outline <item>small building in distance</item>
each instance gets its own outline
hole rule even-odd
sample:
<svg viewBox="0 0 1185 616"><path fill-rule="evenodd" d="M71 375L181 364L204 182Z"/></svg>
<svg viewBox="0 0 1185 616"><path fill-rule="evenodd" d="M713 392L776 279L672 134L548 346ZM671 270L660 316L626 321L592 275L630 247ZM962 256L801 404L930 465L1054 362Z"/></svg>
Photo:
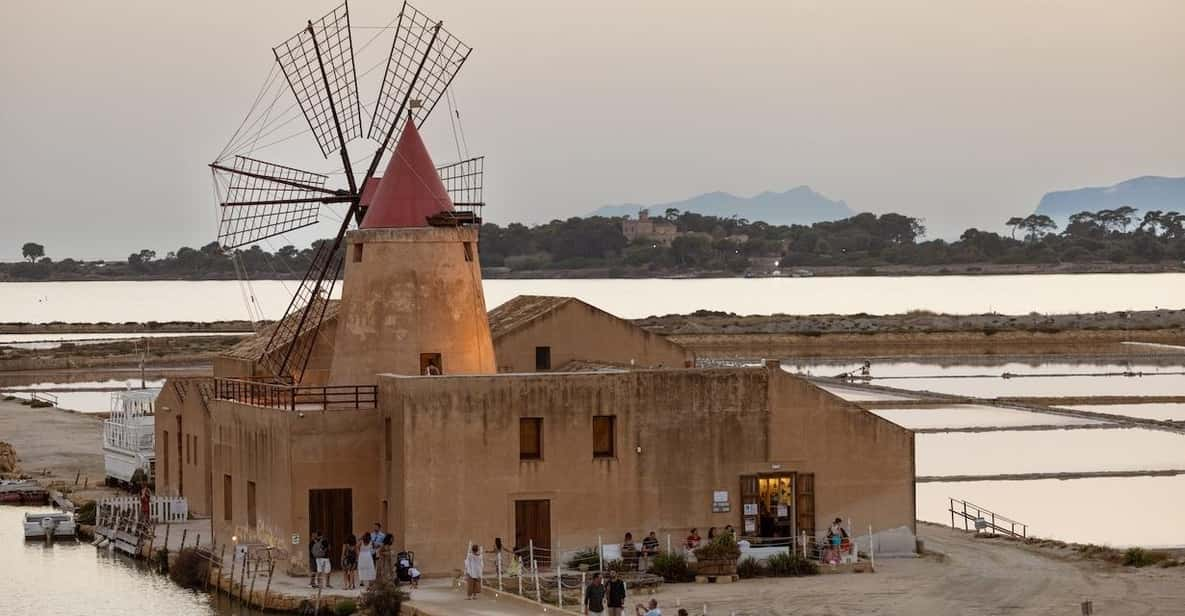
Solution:
<svg viewBox="0 0 1185 616"><path fill-rule="evenodd" d="M499 372L514 372L565 371L575 362L588 362L603 365L640 368L677 368L694 366L695 356L692 352L627 320L615 316L576 298L522 295L518 296L491 310L488 316Z"/></svg>
<svg viewBox="0 0 1185 616"><path fill-rule="evenodd" d="M650 218L648 210L644 209L639 211L637 220L628 219L622 220L622 232L628 242L632 242L638 239L649 240L659 245L668 246L680 235L675 224L663 218Z"/></svg>

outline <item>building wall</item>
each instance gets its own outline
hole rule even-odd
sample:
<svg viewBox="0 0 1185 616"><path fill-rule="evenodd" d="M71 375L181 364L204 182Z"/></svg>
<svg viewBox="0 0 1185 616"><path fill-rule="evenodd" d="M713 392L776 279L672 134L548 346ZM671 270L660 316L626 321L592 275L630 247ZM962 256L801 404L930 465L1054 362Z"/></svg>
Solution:
<svg viewBox="0 0 1185 616"><path fill-rule="evenodd" d="M913 552L912 538L916 535L914 445L913 433L860 407L781 370L771 370L769 393L773 419L770 428L770 462L801 472L814 473L816 529L821 534L835 517L851 520L858 533L864 535L870 525L877 534L886 533L883 549L896 552ZM899 538L903 545L889 545L890 535Z"/></svg>
<svg viewBox="0 0 1185 616"><path fill-rule="evenodd" d="M831 510L865 516L880 528L912 526L912 440L909 433L871 420L829 398L815 397L812 386L777 369L731 370L675 370L577 374L407 378L385 377L379 382L383 414L399 426L398 459L388 489L401 512L396 528L426 572L443 573L455 567L469 541L490 545L497 536L510 546L514 540L514 501L521 499L550 499L553 549L568 550L595 544L599 535L613 541L629 530L637 536L651 530L680 537L691 527L740 526L740 475L767 472L777 462L785 471L816 472L816 528L822 529ZM862 448L872 448L878 468L859 463L859 448L848 457L821 452L793 430L819 432L814 423ZM543 461L519 460L519 417L543 416ZM616 456L608 460L592 457L592 416L602 414L616 415ZM711 502L714 490L729 490L732 509L727 513L712 513ZM890 484L874 489L870 487L887 478Z"/></svg>
<svg viewBox="0 0 1185 616"><path fill-rule="evenodd" d="M577 300L572 300L550 312L513 331L499 337L494 343L495 353L499 372L535 372L536 346L549 346L551 350L551 365L553 370L562 368L565 364L576 360L648 367L679 368L696 359L692 352L644 329Z"/></svg>
<svg viewBox="0 0 1185 616"><path fill-rule="evenodd" d="M156 442L156 493L164 495L181 495L187 498L190 511L197 515L208 515L210 511L210 480L209 467L213 450L209 436L210 415L202 397L202 388L210 389L214 380L207 377L169 378L157 399L155 407L154 430ZM180 432L180 444L177 437ZM168 460L165 464L166 451Z"/></svg>
<svg viewBox="0 0 1185 616"><path fill-rule="evenodd" d="M213 523L218 541L261 542L281 548L277 558L288 563L288 572L301 573L307 570L307 543L309 535L309 489L352 489L352 527L359 536L379 518L379 468L377 462L381 453L381 424L377 410L295 411L254 407L223 400L211 401L215 457L211 470L213 478ZM247 491L249 481L256 484L256 526L250 526ZM230 514L226 511L225 475L231 475ZM293 535L299 536L297 545L292 543Z"/></svg>
<svg viewBox="0 0 1185 616"><path fill-rule="evenodd" d="M493 373L496 369L481 280L476 228L360 229L347 234L346 265L330 381L337 384L374 384L378 373L421 374L420 353L441 353L444 372L450 374Z"/></svg>

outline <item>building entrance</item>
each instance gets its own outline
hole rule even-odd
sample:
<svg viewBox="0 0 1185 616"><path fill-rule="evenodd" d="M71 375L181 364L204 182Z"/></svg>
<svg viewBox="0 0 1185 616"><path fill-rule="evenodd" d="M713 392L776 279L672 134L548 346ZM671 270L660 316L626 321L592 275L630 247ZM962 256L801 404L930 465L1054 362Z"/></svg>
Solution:
<svg viewBox="0 0 1185 616"><path fill-rule="evenodd" d="M317 489L309 490L309 538L315 530L329 539L329 557L335 570L341 568L340 558L341 548L351 531L353 521L352 512L352 489Z"/></svg>
<svg viewBox="0 0 1185 616"><path fill-rule="evenodd" d="M804 531L813 535L814 529L813 474L801 473L767 473L741 476L742 517L741 534L749 537L772 538L787 538L796 536Z"/></svg>
<svg viewBox="0 0 1185 616"><path fill-rule="evenodd" d="M536 549L535 560L541 564L550 564L551 533L550 520L550 500L520 500L515 502L515 547L519 549L525 549L533 543Z"/></svg>

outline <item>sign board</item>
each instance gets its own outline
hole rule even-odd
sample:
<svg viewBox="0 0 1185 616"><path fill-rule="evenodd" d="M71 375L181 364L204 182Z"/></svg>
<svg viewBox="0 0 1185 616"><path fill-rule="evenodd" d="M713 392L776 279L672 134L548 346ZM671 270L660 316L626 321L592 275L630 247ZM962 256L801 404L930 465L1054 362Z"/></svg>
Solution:
<svg viewBox="0 0 1185 616"><path fill-rule="evenodd" d="M755 503L745 503L743 507L743 511L744 515L749 516L754 516L758 514L758 505Z"/></svg>
<svg viewBox="0 0 1185 616"><path fill-rule="evenodd" d="M292 534L291 539L292 544L297 546L300 542L300 535L298 534Z"/></svg>
<svg viewBox="0 0 1185 616"><path fill-rule="evenodd" d="M744 533L756 533L756 521L751 518L745 518L744 523Z"/></svg>
<svg viewBox="0 0 1185 616"><path fill-rule="evenodd" d="M787 505L781 504L777 508L777 516L782 518L789 517L789 509Z"/></svg>
<svg viewBox="0 0 1185 616"><path fill-rule="evenodd" d="M713 492L713 498L712 509L713 513L725 513L730 511L729 494L727 490L718 490Z"/></svg>

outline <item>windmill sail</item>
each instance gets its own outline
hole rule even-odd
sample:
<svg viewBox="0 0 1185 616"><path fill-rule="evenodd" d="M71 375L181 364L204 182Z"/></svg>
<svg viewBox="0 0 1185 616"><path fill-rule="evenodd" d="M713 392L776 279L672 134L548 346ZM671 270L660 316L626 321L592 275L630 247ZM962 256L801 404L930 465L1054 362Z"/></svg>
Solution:
<svg viewBox="0 0 1185 616"><path fill-rule="evenodd" d="M324 175L237 155L231 167L214 166L215 172L226 176L226 197L220 203L220 215L218 241L223 249L234 249L270 237L317 223L320 203L339 201L337 193L324 187L328 177Z"/></svg>
<svg viewBox="0 0 1185 616"><path fill-rule="evenodd" d="M410 115L418 127L423 124L468 57L472 49L446 30L439 21L433 20L405 1L400 14L396 31L368 136L380 144L379 153L398 141L403 119Z"/></svg>
<svg viewBox="0 0 1185 616"><path fill-rule="evenodd" d="M273 49L277 61L283 71L318 144L325 158L340 150L346 142L363 136L362 120L347 2L340 5L317 21L310 21L306 28Z"/></svg>

